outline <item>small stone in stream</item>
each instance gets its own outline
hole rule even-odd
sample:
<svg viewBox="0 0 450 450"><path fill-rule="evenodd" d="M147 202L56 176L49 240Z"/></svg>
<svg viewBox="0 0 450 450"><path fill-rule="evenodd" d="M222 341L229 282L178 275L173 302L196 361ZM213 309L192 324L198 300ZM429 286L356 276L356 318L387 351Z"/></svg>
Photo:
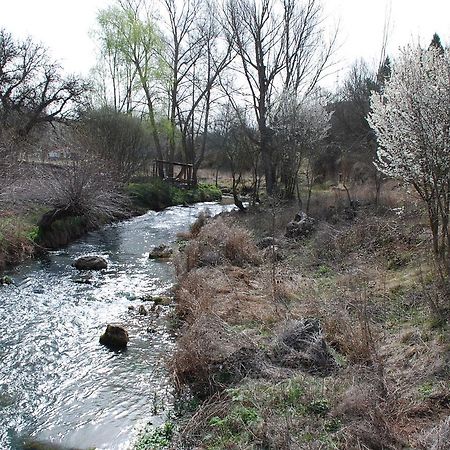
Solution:
<svg viewBox="0 0 450 450"><path fill-rule="evenodd" d="M100 339L100 343L106 346L111 349L115 350L124 349L127 347L129 340L128 332L121 326L108 324L105 333L101 335Z"/></svg>
<svg viewBox="0 0 450 450"><path fill-rule="evenodd" d="M88 277L84 277L75 279L74 282L80 284L92 284L92 280L91 280L90 276Z"/></svg>
<svg viewBox="0 0 450 450"><path fill-rule="evenodd" d="M155 305L160 305L167 306L171 304L172 300L172 298L167 296L154 296L152 299Z"/></svg>
<svg viewBox="0 0 450 450"><path fill-rule="evenodd" d="M165 259L170 258L173 252L172 248L167 245L163 244L160 245L155 247L150 251L149 257L151 259Z"/></svg>
<svg viewBox="0 0 450 450"><path fill-rule="evenodd" d="M79 270L101 270L107 268L107 261L105 258L98 256L83 256L72 262L72 266Z"/></svg>
<svg viewBox="0 0 450 450"><path fill-rule="evenodd" d="M138 314L146 316L147 314L148 316L148 312L144 305L141 304L138 309Z"/></svg>

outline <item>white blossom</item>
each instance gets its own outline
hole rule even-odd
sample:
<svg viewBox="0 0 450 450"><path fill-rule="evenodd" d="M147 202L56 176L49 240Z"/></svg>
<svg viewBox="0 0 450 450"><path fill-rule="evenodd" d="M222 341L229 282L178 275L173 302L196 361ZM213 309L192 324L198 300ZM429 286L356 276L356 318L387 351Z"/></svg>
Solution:
<svg viewBox="0 0 450 450"><path fill-rule="evenodd" d="M368 118L369 123L376 133L378 142L378 148L376 165L378 169L387 175L411 182L420 190L421 195L430 188L430 184L448 177L450 166L450 141L449 137L450 123L450 59L448 51L443 54L432 47L427 50L416 47L407 47L395 64L391 77L387 82L382 93L373 92L371 96L371 113Z"/></svg>
<svg viewBox="0 0 450 450"><path fill-rule="evenodd" d="M418 47L407 47L395 64L391 77L386 83L381 94L372 92L371 99L372 111L368 118L369 123L376 133L378 144L376 167L389 176L396 177L412 184L422 199L426 202L433 239L433 247L435 255L440 257L448 274L450 274L450 235L449 231L450 205L450 57L448 49L441 51L431 46L427 51Z"/></svg>

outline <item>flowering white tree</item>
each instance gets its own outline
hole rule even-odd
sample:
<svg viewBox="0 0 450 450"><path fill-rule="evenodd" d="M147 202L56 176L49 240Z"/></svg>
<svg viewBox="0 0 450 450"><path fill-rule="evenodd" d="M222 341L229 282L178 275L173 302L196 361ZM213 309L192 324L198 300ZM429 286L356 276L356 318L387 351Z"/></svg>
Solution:
<svg viewBox="0 0 450 450"><path fill-rule="evenodd" d="M289 198L294 197L299 171L303 164L305 168L308 187L311 180L311 161L319 150L329 130L331 113L327 112L319 93L312 93L306 99L287 90L279 98L273 110L273 115L270 119L270 125L274 133L274 140L279 150L280 170L280 178L285 190L284 195Z"/></svg>
<svg viewBox="0 0 450 450"><path fill-rule="evenodd" d="M386 83L382 93L371 93L371 113L368 118L369 123L376 133L378 142L377 168L386 175L397 178L412 184L427 206L433 240L434 252L449 270L449 247L450 171L450 56L448 50L442 52L431 46L428 50L410 46L405 49L395 64L390 78Z"/></svg>

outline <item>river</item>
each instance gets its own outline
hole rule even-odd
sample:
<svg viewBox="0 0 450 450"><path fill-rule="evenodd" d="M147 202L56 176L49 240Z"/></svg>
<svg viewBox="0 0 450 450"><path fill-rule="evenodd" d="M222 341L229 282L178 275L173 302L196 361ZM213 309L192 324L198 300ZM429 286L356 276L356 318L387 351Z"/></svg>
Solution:
<svg viewBox="0 0 450 450"><path fill-rule="evenodd" d="M172 263L149 260L148 253L153 246L174 241L178 232L185 230L207 208L214 215L233 206L214 203L201 203L190 207L172 207L157 213L152 211L135 218L107 226L58 251L52 251L42 258L29 261L7 273L14 279L14 285L0 287L0 449L22 450L24 441L28 439L81 449L94 448L111 450L128 448L140 427L147 421L157 425L163 421L171 403L171 388L164 362L174 347L174 339L167 325L168 307L163 308L158 319L154 313L143 317L128 309L129 305L139 306L143 296L163 294L173 285L174 276ZM123 352L113 352L99 344L99 337L108 323L120 323L127 328L130 338L128 349ZM72 261L83 254L102 255L108 259L107 271L85 274L71 267Z"/></svg>

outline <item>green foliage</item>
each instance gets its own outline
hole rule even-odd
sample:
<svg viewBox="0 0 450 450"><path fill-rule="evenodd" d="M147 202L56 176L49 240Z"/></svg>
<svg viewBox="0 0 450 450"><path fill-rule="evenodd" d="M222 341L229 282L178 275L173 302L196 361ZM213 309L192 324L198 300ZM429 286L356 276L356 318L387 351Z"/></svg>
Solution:
<svg viewBox="0 0 450 450"><path fill-rule="evenodd" d="M320 265L317 270L316 275L318 277L326 277L331 275L332 271L332 270L329 266L325 265Z"/></svg>
<svg viewBox="0 0 450 450"><path fill-rule="evenodd" d="M171 186L159 179L155 178L151 182L145 183L130 183L127 187L127 192L137 206L148 208L154 210L160 210L168 206L173 205L173 195L171 191Z"/></svg>
<svg viewBox="0 0 450 450"><path fill-rule="evenodd" d="M152 450L163 449L169 446L174 434L174 424L169 421L158 427L147 430L147 429L139 436L137 441L134 447L134 450Z"/></svg>
<svg viewBox="0 0 450 450"><path fill-rule="evenodd" d="M178 188L158 178L154 178L150 182L144 183L130 183L127 188L127 192L131 197L133 201L137 206L147 208L158 211L164 209L165 207L207 201L216 201L221 199L221 191L216 187L212 185L205 185L199 184L197 188L186 190Z"/></svg>
<svg viewBox="0 0 450 450"><path fill-rule="evenodd" d="M338 431L342 428L342 423L340 419L336 418L332 418L332 419L325 421L324 426L324 430L329 433L334 433Z"/></svg>
<svg viewBox="0 0 450 450"><path fill-rule="evenodd" d="M40 231L39 227L36 225L37 226L33 226L28 230L27 235L28 239L33 242L37 242L39 239L41 234Z"/></svg>
<svg viewBox="0 0 450 450"><path fill-rule="evenodd" d="M57 220L53 222L49 230L46 234L51 236L53 234L63 233L75 236L81 235L86 229L87 225L87 221L84 217L78 216L70 216L63 219ZM45 238L39 230L36 235L40 238Z"/></svg>
<svg viewBox="0 0 450 450"><path fill-rule="evenodd" d="M301 444L315 442L325 443L329 446L323 448L335 448L333 434L339 431L342 427L341 420L337 417L330 417L330 400L323 397L323 385L312 377L295 377L289 380L274 384L267 382L261 382L253 381L243 386L227 390L229 401L227 407L220 413L208 419L203 438L203 443L208 450L212 450L228 448L253 448L254 443L262 439L267 441L268 448L276 448L286 431L281 431L288 417L292 427L290 431L292 441ZM277 429L278 423L280 427L280 435L272 431Z"/></svg>
<svg viewBox="0 0 450 450"><path fill-rule="evenodd" d="M159 56L164 47L160 31L150 17L143 20L137 17L136 11L129 7L112 6L100 11L97 18L100 28L100 39L106 52L117 51L120 55L123 61L134 64L138 63L141 70L140 76L147 82L152 78L157 78L163 66L162 58Z"/></svg>
<svg viewBox="0 0 450 450"><path fill-rule="evenodd" d="M433 392L434 388L434 384L430 381L429 381L422 384L418 387L418 391L420 395L423 399L430 397Z"/></svg>
<svg viewBox="0 0 450 450"><path fill-rule="evenodd" d="M307 411L322 417L323 416L327 414L330 408L327 400L325 399L318 399L320 400L315 400L310 402L307 406Z"/></svg>
<svg viewBox="0 0 450 450"><path fill-rule="evenodd" d="M11 277L7 275L3 275L5 276L0 277L0 285L8 285L13 284L13 281Z"/></svg>
<svg viewBox="0 0 450 450"><path fill-rule="evenodd" d="M38 227L31 224L23 217L8 217L0 218L0 269L9 264L15 263L31 255L34 250L34 245L39 235Z"/></svg>
<svg viewBox="0 0 450 450"><path fill-rule="evenodd" d="M226 448L230 443L247 442L250 438L248 430L252 428L261 418L256 408L236 403L225 417L214 416L209 421L209 425L213 431L211 437L216 434L215 439L212 439L212 445L208 448Z"/></svg>
<svg viewBox="0 0 450 450"><path fill-rule="evenodd" d="M259 420L259 415L256 409L254 408L238 405L233 408L230 413L226 417L222 418L216 416L210 419L209 426L216 427L224 429L224 430L229 429L230 433L234 429L236 429L242 425L247 426Z"/></svg>

